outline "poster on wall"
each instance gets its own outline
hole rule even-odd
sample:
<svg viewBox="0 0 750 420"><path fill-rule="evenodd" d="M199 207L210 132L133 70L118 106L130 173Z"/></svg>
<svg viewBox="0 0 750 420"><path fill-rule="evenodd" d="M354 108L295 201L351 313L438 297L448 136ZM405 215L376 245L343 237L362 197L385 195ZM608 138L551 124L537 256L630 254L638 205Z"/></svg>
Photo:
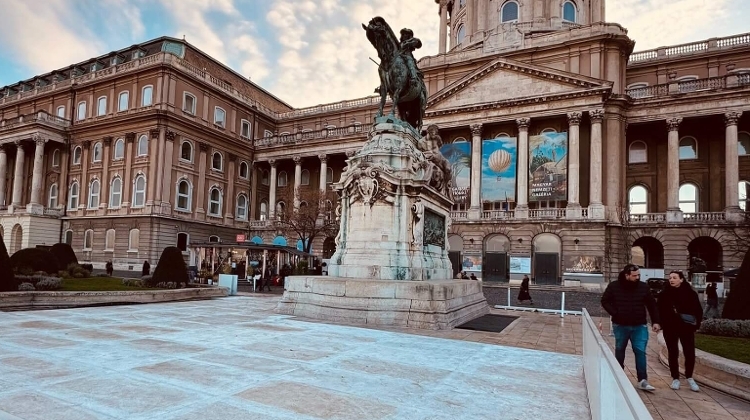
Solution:
<svg viewBox="0 0 750 420"><path fill-rule="evenodd" d="M503 203L502 208L507 209L512 208L510 204L515 202L517 152L517 138L506 137L493 139L483 140L482 145L482 166L481 189L481 199L483 203Z"/></svg>
<svg viewBox="0 0 750 420"><path fill-rule="evenodd" d="M527 257L525 256L521 257L517 256L510 256L510 263L509 272L512 274L524 274L531 275L531 257Z"/></svg>
<svg viewBox="0 0 750 420"><path fill-rule="evenodd" d="M447 159L451 166L452 174L452 180L454 201L458 204L463 203L468 201L471 175L471 143L467 142L445 143L440 149L442 155Z"/></svg>
<svg viewBox="0 0 750 420"><path fill-rule="evenodd" d="M468 273L472 272L477 273L481 273L482 269L482 253L476 254L464 254L462 262L462 270Z"/></svg>
<svg viewBox="0 0 750 420"><path fill-rule="evenodd" d="M551 132L529 137L529 201L563 201L567 199L567 133L557 133Z"/></svg>
<svg viewBox="0 0 750 420"><path fill-rule="evenodd" d="M601 268L602 264L601 258L594 256L571 256L568 262L566 272L573 273L600 273L602 272Z"/></svg>

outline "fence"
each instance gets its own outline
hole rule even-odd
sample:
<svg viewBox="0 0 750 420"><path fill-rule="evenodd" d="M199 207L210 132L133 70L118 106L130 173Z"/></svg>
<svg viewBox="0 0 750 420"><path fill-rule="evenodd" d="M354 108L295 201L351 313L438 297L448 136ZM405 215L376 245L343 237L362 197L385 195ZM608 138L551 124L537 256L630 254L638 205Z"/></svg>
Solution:
<svg viewBox="0 0 750 420"><path fill-rule="evenodd" d="M652 420L653 418L635 389L615 358L609 346L602 336L586 309L584 309L582 326L583 330L583 355L584 373L590 408L593 420Z"/></svg>
<svg viewBox="0 0 750 420"><path fill-rule="evenodd" d="M562 319L566 314L573 315L582 315L581 311L572 310L566 309L566 298L565 291L561 291L560 309L552 308L546 308L531 306L532 307L524 306L513 306L512 303L511 287L507 287L507 305L495 305L495 309L500 309L518 311L526 311L559 314Z"/></svg>

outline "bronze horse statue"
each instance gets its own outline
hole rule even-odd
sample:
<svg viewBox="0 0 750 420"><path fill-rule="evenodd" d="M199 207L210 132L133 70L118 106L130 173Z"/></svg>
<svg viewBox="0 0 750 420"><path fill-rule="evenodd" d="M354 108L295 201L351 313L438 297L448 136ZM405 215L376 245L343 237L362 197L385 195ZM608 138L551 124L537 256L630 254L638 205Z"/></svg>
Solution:
<svg viewBox="0 0 750 420"><path fill-rule="evenodd" d="M381 84L376 91L380 93L381 98L379 110L377 116L382 117L387 95L391 96L393 102L390 115L394 117L397 107L401 121L405 121L418 131L421 129L427 102L427 91L421 74L416 66L416 62L412 54L413 50L421 47L421 43L418 39L413 37L411 30L405 29L401 31L403 37L399 40L385 20L381 17L374 17L367 26L363 25L368 39L378 52L380 63L378 68Z"/></svg>

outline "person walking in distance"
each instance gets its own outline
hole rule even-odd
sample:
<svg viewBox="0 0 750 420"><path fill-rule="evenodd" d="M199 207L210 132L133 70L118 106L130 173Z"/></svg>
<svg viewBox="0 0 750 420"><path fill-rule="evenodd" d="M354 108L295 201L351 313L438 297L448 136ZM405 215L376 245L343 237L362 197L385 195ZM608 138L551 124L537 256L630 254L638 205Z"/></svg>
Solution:
<svg viewBox="0 0 750 420"><path fill-rule="evenodd" d="M718 301L717 286L715 282L713 282L708 284L705 292L706 294L706 307L702 317L707 320L713 312L717 317L719 313L718 306Z"/></svg>
<svg viewBox="0 0 750 420"><path fill-rule="evenodd" d="M529 286L530 280L528 276L524 275L519 292L517 300L521 303L527 300L529 300L532 306L533 304L533 299L530 295L530 291Z"/></svg>
<svg viewBox="0 0 750 420"><path fill-rule="evenodd" d="M145 260L142 267L142 276L145 276L150 275L150 265L148 261L146 260Z"/></svg>
<svg viewBox="0 0 750 420"><path fill-rule="evenodd" d="M624 368L625 354L629 340L635 356L638 388L645 391L653 391L655 388L649 384L647 374L647 359L646 352L649 336L647 321L647 312L651 318L653 331L657 332L661 329L658 310L654 299L647 284L640 281L639 266L632 264L628 264L624 268L618 280L609 284L601 299L602 306L612 317L613 328L615 339L615 356L620 365Z"/></svg>
<svg viewBox="0 0 750 420"><path fill-rule="evenodd" d="M669 283L663 292L659 295L657 304L663 328L663 336L667 347L670 372L673 379L670 387L674 390L680 389L679 354L678 342L681 344L685 360L685 375L691 390L698 393L699 387L692 377L695 364L695 333L700 327L703 317L703 310L697 293L686 280L682 271L672 271L669 276Z"/></svg>

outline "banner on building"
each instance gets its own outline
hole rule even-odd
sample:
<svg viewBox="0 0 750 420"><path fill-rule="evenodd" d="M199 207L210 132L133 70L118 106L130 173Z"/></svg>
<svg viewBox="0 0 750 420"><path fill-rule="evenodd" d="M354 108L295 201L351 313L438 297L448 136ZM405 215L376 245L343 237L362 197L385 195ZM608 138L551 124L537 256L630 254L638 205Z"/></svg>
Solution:
<svg viewBox="0 0 750 420"><path fill-rule="evenodd" d="M469 198L469 193L471 174L471 143L465 141L454 143L444 144L440 149L443 156L447 159L451 166L452 172L452 180L454 201L458 204L468 202Z"/></svg>
<svg viewBox="0 0 750 420"><path fill-rule="evenodd" d="M502 203L502 205L494 208L510 209L515 201L517 153L517 139L509 137L482 140L482 166L481 189L481 199L483 203Z"/></svg>
<svg viewBox="0 0 750 420"><path fill-rule="evenodd" d="M544 133L529 137L529 201L562 201L567 200L567 133Z"/></svg>
<svg viewBox="0 0 750 420"><path fill-rule="evenodd" d="M602 261L600 257L594 256L570 256L565 272L574 273L602 273Z"/></svg>
<svg viewBox="0 0 750 420"><path fill-rule="evenodd" d="M473 272L476 273L482 273L482 256L481 252L477 253L471 253L470 251L462 254L462 271L469 273Z"/></svg>
<svg viewBox="0 0 750 420"><path fill-rule="evenodd" d="M510 263L509 272L512 274L524 274L531 275L531 257L525 256L510 256Z"/></svg>

